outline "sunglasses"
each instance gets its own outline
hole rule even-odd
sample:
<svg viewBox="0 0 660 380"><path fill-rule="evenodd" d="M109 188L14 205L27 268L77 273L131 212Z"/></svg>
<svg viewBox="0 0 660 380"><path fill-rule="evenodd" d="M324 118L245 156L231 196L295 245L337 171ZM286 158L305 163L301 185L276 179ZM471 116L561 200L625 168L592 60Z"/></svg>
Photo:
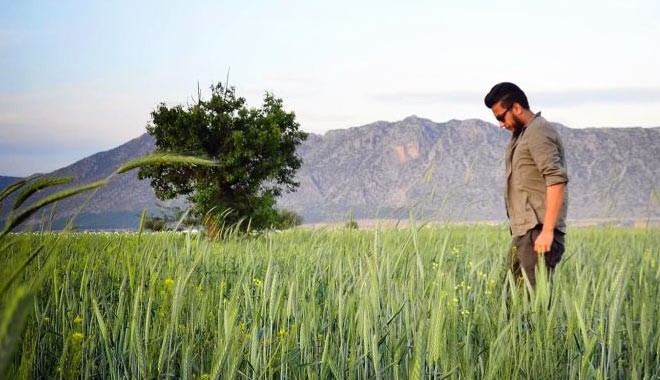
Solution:
<svg viewBox="0 0 660 380"><path fill-rule="evenodd" d="M506 114L510 111L513 105L513 104L506 108L506 110L500 114L495 116L496 119L500 122L504 122Z"/></svg>

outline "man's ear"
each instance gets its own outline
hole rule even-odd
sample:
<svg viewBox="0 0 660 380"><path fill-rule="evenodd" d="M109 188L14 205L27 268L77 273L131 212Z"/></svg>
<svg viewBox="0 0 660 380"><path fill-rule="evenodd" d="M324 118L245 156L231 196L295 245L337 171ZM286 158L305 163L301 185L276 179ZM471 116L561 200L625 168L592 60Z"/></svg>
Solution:
<svg viewBox="0 0 660 380"><path fill-rule="evenodd" d="M522 113L523 109L523 108L519 103L515 102L514 102L512 106L512 112L513 110L514 114L519 115Z"/></svg>

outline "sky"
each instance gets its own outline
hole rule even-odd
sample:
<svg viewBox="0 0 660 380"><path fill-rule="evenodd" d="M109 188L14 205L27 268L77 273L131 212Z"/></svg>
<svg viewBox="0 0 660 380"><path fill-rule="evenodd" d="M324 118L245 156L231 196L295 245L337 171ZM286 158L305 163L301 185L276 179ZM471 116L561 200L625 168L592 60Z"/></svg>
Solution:
<svg viewBox="0 0 660 380"><path fill-rule="evenodd" d="M251 107L259 107L267 90L283 100L286 109L295 113L303 131L318 133L368 124L379 120L397 121L411 115L442 122L477 118L495 123L491 112L483 104L483 96L497 82L512 81L527 93L532 111L542 111L546 118L573 128L598 127L660 127L660 4L657 0L449 1L434 0L380 1L168 1L20 1L0 0L0 175L21 176L58 169L97 152L111 149L143 134L157 104L185 105L197 97L198 87L207 98L212 84L229 82Z"/></svg>

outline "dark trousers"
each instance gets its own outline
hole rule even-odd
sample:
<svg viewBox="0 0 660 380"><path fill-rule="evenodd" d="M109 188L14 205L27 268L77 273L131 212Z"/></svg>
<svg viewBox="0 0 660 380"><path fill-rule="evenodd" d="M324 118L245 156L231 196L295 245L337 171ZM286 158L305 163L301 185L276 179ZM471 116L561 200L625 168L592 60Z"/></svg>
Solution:
<svg viewBox="0 0 660 380"><path fill-rule="evenodd" d="M541 232L543 226L539 224L535 227L527 231L526 235L518 236L514 236L512 239L509 267L517 281L522 281L524 272L533 288L536 282L535 269L540 258L543 258L549 275L551 275L555 267L559 262L564 252L564 233L555 229L554 236L550 252L543 254L539 254L534 251L534 242Z"/></svg>

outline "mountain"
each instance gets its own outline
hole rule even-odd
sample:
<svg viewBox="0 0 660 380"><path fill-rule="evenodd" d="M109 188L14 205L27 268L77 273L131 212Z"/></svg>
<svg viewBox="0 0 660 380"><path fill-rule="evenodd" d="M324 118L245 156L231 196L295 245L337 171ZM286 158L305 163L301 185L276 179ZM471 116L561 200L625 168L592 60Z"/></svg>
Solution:
<svg viewBox="0 0 660 380"><path fill-rule="evenodd" d="M150 214L156 214L160 212L160 205L167 207L183 203L179 201L162 202L157 200L155 194L148 181L138 181L137 176L137 171L135 170L111 178L108 184L95 193L90 192L61 201L57 206L57 217L53 224L53 228L62 228L74 214L80 210L79 214L76 218L76 224L79 228L88 229L132 229L137 228L142 210L147 209ZM44 196L62 188L84 184L107 178L124 163L132 159L144 156L152 152L155 146L154 139L150 136L145 134L116 148L87 157L71 165L47 174L56 177L74 177L74 182L68 185L54 187L46 191L41 192L40 196ZM2 216L6 215L8 207L4 207Z"/></svg>
<svg viewBox="0 0 660 380"><path fill-rule="evenodd" d="M0 176L0 190L1 190L14 183L22 179L20 177Z"/></svg>
<svg viewBox="0 0 660 380"><path fill-rule="evenodd" d="M363 127L331 131L322 136L312 135L300 150L305 164L299 172L301 187L298 192L284 196L279 204L305 215L306 222L345 220L350 209L357 218L373 218L378 210L381 217L405 217L413 205L419 218L446 221L505 221L503 197L504 152L511 133L479 120L452 121L437 123L413 116L398 122L378 122ZM660 205L652 199L653 190L660 191L660 128L607 128L573 129L555 123L565 145L569 175L569 220L597 220L606 218L629 219L643 219L660 216Z"/></svg>
<svg viewBox="0 0 660 380"><path fill-rule="evenodd" d="M345 221L350 212L357 219L386 218L407 218L412 211L417 219L454 222L469 221L502 221L506 219L503 202L503 155L511 134L489 123L479 120L451 120L444 124L412 116L397 122L378 122L359 127L330 131L323 135L312 134L297 150L304 163L297 176L301 184L297 192L284 195L279 202L279 206L296 211L303 216L306 223ZM613 220L628 223L636 220L660 219L660 128L604 128L574 129L556 124L566 149L569 174L569 218L572 222ZM110 184L96 193L77 220L77 224L84 228L135 228L142 208L154 213L159 212L158 203L147 181L138 181L134 171L113 178ZM154 140L146 134L117 148L91 156L50 174L75 176L78 184L106 177L125 161L145 155L154 149ZM64 221L85 198L80 197L60 205L61 217ZM183 203L169 201L166 206Z"/></svg>

